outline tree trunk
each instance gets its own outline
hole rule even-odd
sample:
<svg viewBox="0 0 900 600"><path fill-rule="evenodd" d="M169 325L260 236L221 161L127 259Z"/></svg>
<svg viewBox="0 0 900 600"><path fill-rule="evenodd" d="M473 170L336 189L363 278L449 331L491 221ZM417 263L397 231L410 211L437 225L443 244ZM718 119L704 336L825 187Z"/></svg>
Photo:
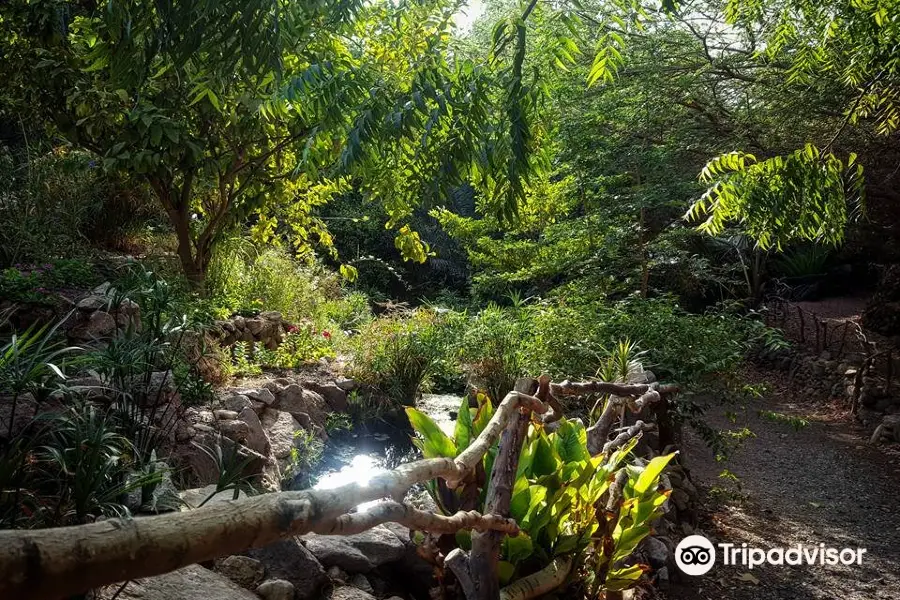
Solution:
<svg viewBox="0 0 900 600"><path fill-rule="evenodd" d="M188 282L194 289L202 291L205 283L206 272L211 256L211 249L208 245L198 246L195 242L191 229L191 218L192 214L190 198L192 191L193 177L192 173L186 173L180 189L173 181L167 181L154 177L150 177L150 184L167 214L170 222L175 232L177 241L177 251L184 274Z"/></svg>

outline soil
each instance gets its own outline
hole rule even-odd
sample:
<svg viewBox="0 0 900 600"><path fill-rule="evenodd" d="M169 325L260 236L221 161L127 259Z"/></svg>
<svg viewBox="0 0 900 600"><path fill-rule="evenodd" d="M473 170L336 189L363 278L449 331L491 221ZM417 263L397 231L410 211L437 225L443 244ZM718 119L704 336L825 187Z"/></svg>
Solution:
<svg viewBox="0 0 900 600"><path fill-rule="evenodd" d="M896 446L878 447L869 444L866 431L854 423L842 407L813 403L784 382L784 374L751 368L745 374L747 382L765 382L770 389L763 397L741 405L717 406L707 414L711 424L721 429L737 430L746 427L754 433L725 462L717 462L705 444L690 431L685 434L684 450L693 477L707 495L707 511L701 516L701 532L713 541L766 549L823 543L830 548L866 548L861 566L762 566L750 570L746 566L722 565L720 551L712 571L675 587L668 596L675 599L780 600L900 600L900 452ZM809 424L796 430L791 424L762 418L759 411L770 411L805 419ZM718 476L726 469L739 477L739 487Z"/></svg>

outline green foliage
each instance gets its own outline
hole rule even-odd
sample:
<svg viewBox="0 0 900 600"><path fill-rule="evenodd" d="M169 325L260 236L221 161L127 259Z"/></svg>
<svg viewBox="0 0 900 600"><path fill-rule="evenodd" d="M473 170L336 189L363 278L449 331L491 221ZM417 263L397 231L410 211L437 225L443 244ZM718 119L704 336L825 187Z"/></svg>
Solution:
<svg viewBox="0 0 900 600"><path fill-rule="evenodd" d="M76 259L52 259L39 265L19 264L0 270L0 297L15 302L42 304L47 303L52 304L56 300L52 292L61 288L80 286L90 286L97 283L97 276L93 266L86 262Z"/></svg>
<svg viewBox="0 0 900 600"><path fill-rule="evenodd" d="M522 345L527 344L529 322L527 312L516 308L505 310L494 304L490 304L465 322L460 353L460 357L472 383L484 390L493 401L499 403L513 389L516 379L524 374Z"/></svg>
<svg viewBox="0 0 900 600"><path fill-rule="evenodd" d="M590 585L602 589L618 590L633 586L642 571L635 572L617 567L650 532L650 523L662 514L661 507L669 495L657 490L660 474L673 455L655 458L648 463L625 464L637 440L608 456L591 457L587 451L585 427L580 422L562 419L557 430L549 434L536 424L532 426L520 456L509 512L522 529L518 536L504 538L501 549L500 577L503 584L545 565L556 556L574 554L586 561ZM454 437L448 436L426 415L411 408L406 410L417 436L415 441L425 457L454 457L479 435L489 418L490 399L481 395L478 409L470 409L467 397L462 400ZM467 494L465 490L452 492L432 481L428 487L436 503L448 514L456 511ZM605 510L610 484L623 468L628 476L621 503L611 513ZM469 545L469 532L460 531L455 538L464 549ZM489 474L495 449L485 457L485 472Z"/></svg>
<svg viewBox="0 0 900 600"><path fill-rule="evenodd" d="M846 163L809 143L804 148L787 155L759 161L752 155L736 152L721 155L708 163L701 174L701 180L712 186L691 208L685 216L692 221L707 216L699 228L712 235L722 234L728 222L737 222L764 249L774 247L780 250L790 242L805 240L836 245L843 240L849 204L862 203L864 191L861 165L856 162L856 154L851 154Z"/></svg>
<svg viewBox="0 0 900 600"><path fill-rule="evenodd" d="M230 444L228 451L224 450L220 444L210 447L193 444L210 459L217 474L215 488L195 509L202 506L220 492L233 490L232 499L238 499L240 492L250 495L254 494L255 490L250 483L250 477L246 475L249 466L255 459L252 455L240 456L238 444Z"/></svg>
<svg viewBox="0 0 900 600"><path fill-rule="evenodd" d="M411 406L428 383L429 376L433 374L438 360L447 350L443 345L442 324L441 316L434 311L420 310L405 316L401 315L378 319L368 324L352 343L354 354L354 362L349 373L356 379L385 395L397 404Z"/></svg>
<svg viewBox="0 0 900 600"><path fill-rule="evenodd" d="M789 426L796 431L799 431L809 426L809 421L801 417L764 410L759 410L759 416L774 423L784 424Z"/></svg>
<svg viewBox="0 0 900 600"><path fill-rule="evenodd" d="M305 265L293 259L286 250L275 247L264 247L260 251L248 238L234 237L222 243L214 255L207 277L207 289L217 317L226 318L234 314L252 314L261 310L279 311L289 323L314 318L321 303L338 301L340 290L335 275L313 265ZM330 310L334 311L340 307L332 305Z"/></svg>
<svg viewBox="0 0 900 600"><path fill-rule="evenodd" d="M303 489L309 487L312 471L321 459L324 451L324 443L313 432L302 429L294 431L293 444L290 451L289 462L282 474L282 489Z"/></svg>
<svg viewBox="0 0 900 600"><path fill-rule="evenodd" d="M804 277L824 274L826 270L826 265L829 258L829 252L827 248L815 245L803 248L798 248L777 259L774 266L781 275L789 277Z"/></svg>
<svg viewBox="0 0 900 600"><path fill-rule="evenodd" d="M326 416L325 427L325 431L329 436L352 430L353 426L353 422L349 414L338 412L331 412Z"/></svg>

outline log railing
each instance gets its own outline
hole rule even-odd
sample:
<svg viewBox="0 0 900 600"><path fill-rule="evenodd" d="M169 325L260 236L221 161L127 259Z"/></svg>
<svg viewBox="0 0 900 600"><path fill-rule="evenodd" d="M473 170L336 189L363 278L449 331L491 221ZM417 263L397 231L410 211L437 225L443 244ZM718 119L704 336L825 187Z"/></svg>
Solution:
<svg viewBox="0 0 900 600"><path fill-rule="evenodd" d="M391 520L421 531L446 532L473 528L473 549L468 557L458 552L447 557L447 566L457 573L464 590L480 599L527 598L562 584L571 567L571 561L556 561L543 571L499 591L496 573L496 557L504 534L516 535L518 525L507 517L512 484L522 444L533 414L544 415L545 423L560 419L563 411L557 396L599 393L612 395L596 424L589 428L589 447L592 455L617 447L649 427L640 421L612 440L608 439L615 416L627 407L636 412L677 388L650 384L631 385L596 382L551 384L548 378L521 380L500 404L488 425L473 443L456 458L434 458L415 461L374 477L364 485L355 483L328 490L285 491L212 504L194 510L133 519L110 519L85 525L39 530L0 530L0 598L27 598L37 600L56 600L108 584L166 573L187 566L269 544L283 538L309 533L351 535ZM402 502L412 485L441 477L453 488L471 475L498 438L501 448L492 470L484 515L471 511L445 516L422 511ZM351 512L361 503L381 500L363 512Z"/></svg>

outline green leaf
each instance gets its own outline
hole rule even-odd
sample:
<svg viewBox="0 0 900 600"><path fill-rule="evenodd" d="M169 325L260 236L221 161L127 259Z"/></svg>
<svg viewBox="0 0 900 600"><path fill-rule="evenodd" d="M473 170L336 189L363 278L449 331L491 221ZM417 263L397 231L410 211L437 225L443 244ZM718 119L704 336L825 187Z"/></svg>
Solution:
<svg viewBox="0 0 900 600"><path fill-rule="evenodd" d="M609 573L603 587L607 590L612 591L621 591L634 587L640 578L644 571L642 565L631 565L633 566L613 570Z"/></svg>
<svg viewBox="0 0 900 600"><path fill-rule="evenodd" d="M455 427L455 441L458 452L461 452L467 448L473 439L473 429L472 416L469 407L469 403L468 396L464 396L462 400L459 410Z"/></svg>
<svg viewBox="0 0 900 600"><path fill-rule="evenodd" d="M498 574L501 584L505 585L510 582L514 575L515 571L515 566L511 563L507 561L500 561L497 568Z"/></svg>
<svg viewBox="0 0 900 600"><path fill-rule="evenodd" d="M655 489L662 471L674 457L676 453L671 454L654 458L649 462L641 473L634 485L634 490L636 495L641 496L651 489Z"/></svg>
<svg viewBox="0 0 900 600"><path fill-rule="evenodd" d="M514 537L506 535L502 544L502 557L511 563L516 563L526 559L532 555L533 551L533 544L531 538L523 531Z"/></svg>
<svg viewBox="0 0 900 600"><path fill-rule="evenodd" d="M587 440L585 427L578 421L570 421L562 418L558 430L551 436L556 451L561 460L565 463L578 462L589 458L589 454L586 447Z"/></svg>
<svg viewBox="0 0 900 600"><path fill-rule="evenodd" d="M559 466L560 462L553 447L549 442L545 435L541 434L535 442L535 446L534 455L532 463L532 476L539 477L555 473Z"/></svg>
<svg viewBox="0 0 900 600"><path fill-rule="evenodd" d="M445 457L450 458L454 458L457 454L455 445L448 435L443 432L440 428L429 416L414 408L407 408L406 412L411 425L416 432L422 437L423 444L422 449L425 458Z"/></svg>
<svg viewBox="0 0 900 600"><path fill-rule="evenodd" d="M494 414L494 408L489 397L484 394L478 394L477 399L479 406L475 417L473 420L473 440L479 436L490 421Z"/></svg>

